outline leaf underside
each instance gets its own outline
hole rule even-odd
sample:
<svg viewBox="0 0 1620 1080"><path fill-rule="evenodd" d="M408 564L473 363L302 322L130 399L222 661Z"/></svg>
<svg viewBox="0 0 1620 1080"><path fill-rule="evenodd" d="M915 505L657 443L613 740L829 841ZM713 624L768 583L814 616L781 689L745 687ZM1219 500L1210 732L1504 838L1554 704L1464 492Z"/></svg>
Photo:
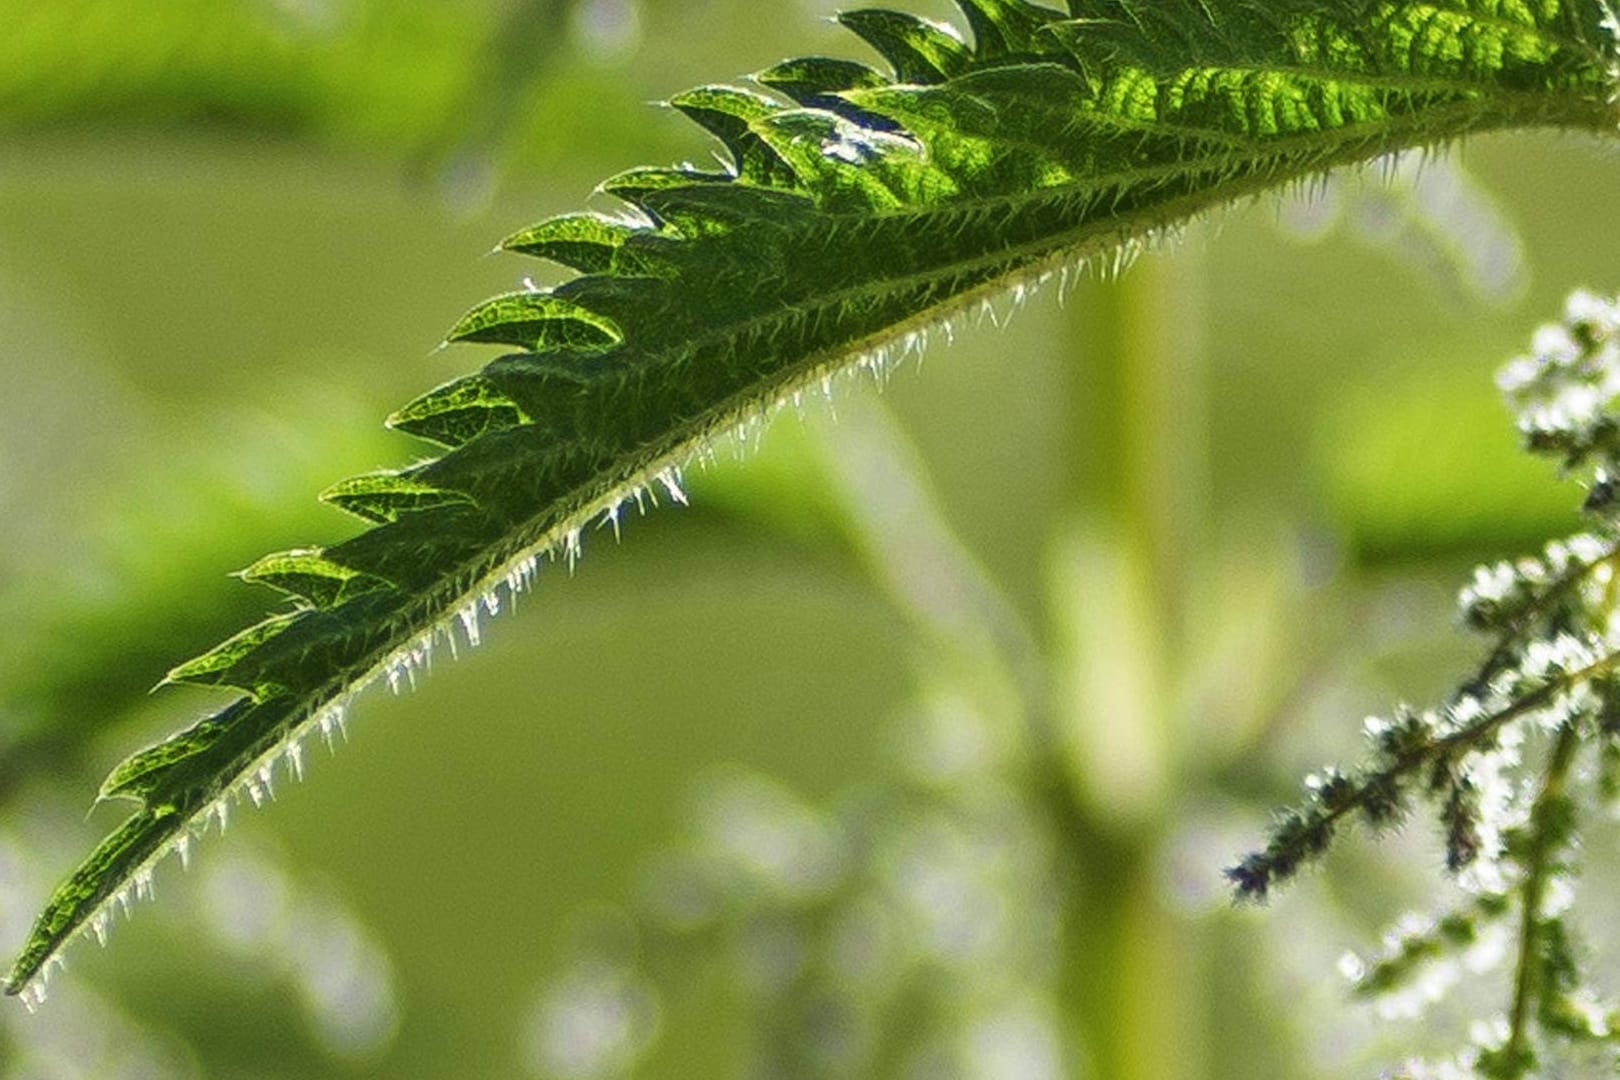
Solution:
<svg viewBox="0 0 1620 1080"><path fill-rule="evenodd" d="M238 790L254 793L313 726L327 727L359 687L409 668L457 619L475 640L480 600L493 611L497 585L522 586L538 554L575 551L580 530L660 478L678 498L673 470L713 439L795 392L1007 284L1035 279L1056 266L1119 253L1202 211L1324 170L1489 129L1542 126L1611 130L1609 39L1598 0L1072 0L1064 13L1016 0L961 0L972 44L951 28L892 11L850 11L839 19L886 60L893 73L827 57L789 60L754 77L752 87L700 87L671 102L724 145L728 167L635 169L601 185L628 206L624 215L569 214L515 234L503 247L579 270L566 285L496 297L463 316L449 338L518 349L406 405L389 424L445 448L439 459L339 483L322 497L375 526L336 546L271 555L242 574L293 597L291 606L171 673L168 680L237 689L243 695L206 720L118 766L102 791L142 803L52 896L4 985L9 994L31 987L67 940L141 885L155 860L190 836Z"/></svg>

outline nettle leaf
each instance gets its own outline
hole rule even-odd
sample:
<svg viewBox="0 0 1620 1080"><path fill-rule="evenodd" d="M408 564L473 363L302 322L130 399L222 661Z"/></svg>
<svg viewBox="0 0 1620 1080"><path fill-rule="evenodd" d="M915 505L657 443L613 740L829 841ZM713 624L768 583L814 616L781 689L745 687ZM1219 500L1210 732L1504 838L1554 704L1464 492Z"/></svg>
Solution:
<svg viewBox="0 0 1620 1080"><path fill-rule="evenodd" d="M544 258L584 273L604 273L611 269L615 253L636 230L632 225L593 214L572 214L543 221L508 237L501 245L501 249Z"/></svg>
<svg viewBox="0 0 1620 1080"><path fill-rule="evenodd" d="M174 668L166 675L165 682L208 686L225 685L256 692L269 692L272 688L247 678L244 674L255 656L277 640L283 632L297 621L297 614L273 615L259 623L240 632L208 652Z"/></svg>
<svg viewBox="0 0 1620 1080"><path fill-rule="evenodd" d="M354 477L336 484L321 493L320 499L373 523L393 522L408 514L432 508L454 505L472 506L473 500L466 493L445 490L423 482L406 472L382 472ZM477 432L487 430L490 425L486 422Z"/></svg>
<svg viewBox="0 0 1620 1080"><path fill-rule="evenodd" d="M264 557L240 573L243 580L266 585L320 608L334 607L355 595L388 586L389 582L328 559L320 550L294 550Z"/></svg>
<svg viewBox="0 0 1620 1080"><path fill-rule="evenodd" d="M904 82L929 83L941 81L966 72L973 67L975 56L954 28L912 15L882 9L868 9L841 13L837 17L838 21L866 41L893 66L897 79Z"/></svg>
<svg viewBox="0 0 1620 1080"><path fill-rule="evenodd" d="M671 104L715 135L730 162L718 170L646 167L607 180L600 190L629 204L625 215L567 214L515 234L501 246L582 272L560 287L505 294L473 308L447 337L518 350L418 399L388 422L445 449L436 461L340 483L323 497L376 527L336 546L272 557L243 574L294 596L294 606L170 674L172 679L246 691L208 721L123 765L106 790L144 803L50 900L5 988L37 990L42 969L72 934L101 924L109 903L239 792L256 793L313 728L331 727L352 695L376 679L409 677L435 639L477 638L480 617L499 608L500 590L523 588L541 555L575 555L581 530L649 490L681 500L678 468L713 440L858 362L876 363L953 314L1087 260L1112 260L1177 223L1245 196L1403 149L1498 129L1546 126L1612 132L1611 42L1601 0L1071 0L1065 12L1018 0L960 0L969 33L902 13L866 9L840 17L893 71L828 57L784 61L757 76L755 88L711 86L678 95Z"/></svg>
<svg viewBox="0 0 1620 1080"><path fill-rule="evenodd" d="M520 408L489 379L474 377L456 381L429 392L387 418L387 426L452 449L459 447L486 433L510 429L529 421ZM348 510L363 504L349 497L356 484L364 485L367 492L375 493L374 485L384 483L376 477L365 477L336 486L324 495ZM391 521L396 515L390 512L386 518Z"/></svg>
<svg viewBox="0 0 1620 1080"><path fill-rule="evenodd" d="M532 291L507 294L486 301L465 314L452 328L447 337L448 342L480 342L510 345L537 350L570 348L587 349L604 349L621 342L622 336L613 321L551 293Z"/></svg>

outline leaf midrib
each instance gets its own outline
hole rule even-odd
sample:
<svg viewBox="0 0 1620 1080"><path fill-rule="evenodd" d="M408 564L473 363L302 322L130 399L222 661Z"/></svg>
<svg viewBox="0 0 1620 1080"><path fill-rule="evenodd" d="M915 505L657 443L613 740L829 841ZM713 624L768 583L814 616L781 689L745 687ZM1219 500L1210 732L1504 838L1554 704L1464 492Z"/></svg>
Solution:
<svg viewBox="0 0 1620 1080"><path fill-rule="evenodd" d="M1402 139L1418 127L1436 126L1435 143L1507 128L1541 126L1601 130L1601 124L1580 122L1572 115L1566 120L1504 114L1485 123L1463 128L1414 123L1404 127L1387 123L1348 126L1333 130L1341 134L1355 127L1372 128L1366 134L1326 140L1321 132L1269 141L1267 154L1200 159L1200 167L1160 166L1090 177L1085 183L1057 185L1032 192L956 200L935 206L868 213L822 213L821 219L845 224L902 219L922 220L940 214L991 212L1068 199L1136 181L1163 179L1201 171L1203 163L1237 165L1288 164L1292 149L1313 139L1343 152L1310 159L1291 176L1274 173L1219 183L1197 193L1179 197L1145 210L1089 222L1074 230L992 252L941 264L929 271L873 279L828 292L818 292L813 299L771 313L751 315L681 339L680 345L633 356L636 366L655 367L694 347L741 336L753 329L779 320L782 311L812 311L963 271L985 268L999 262L1016 262L1018 253L1036 254L1047 249L1072 246L1065 238L1081 236L1090 228L1116 235L1134 231L1124 227L1141 218L1187 218L1204 206L1215 205L1282 186L1289 181L1428 143ZM1614 119L1584 98L1570 100L1593 110L1592 121ZM1471 102L1457 103L1456 116L1481 112ZM1539 104L1548 104L1547 95L1527 93L1519 96ZM1423 116L1426 121L1447 107L1437 107ZM1164 211L1184 205L1191 207L1182 213ZM1376 149L1367 149L1368 142L1384 144ZM984 287L994 292L995 282Z"/></svg>
<svg viewBox="0 0 1620 1080"><path fill-rule="evenodd" d="M1005 288L1001 278L967 290L930 309L865 336L808 355L766 380L728 397L668 437L618 457L608 480L583 490L579 498L561 497L509 532L490 557L460 564L397 620L394 647L427 633L451 617L459 602L502 580L501 569L528 552L545 553L603 511L598 506L681 460L692 445L707 440L841 366L844 359L861 355L917 327L931 324ZM1378 148L1368 148L1366 138L1342 139L1340 158L1323 157L1287 176L1271 173L1180 197L1127 215L1088 222L1079 228L1033 242L939 265L930 271L873 280L818 296L814 301L728 323L723 329L684 339L679 352L733 338L781 320L960 273L1003 265L1011 273L1037 266L1046 256L1061 261L1087 257L1079 250L1087 240L1137 234L1191 217L1203 209L1273 189L1289 181L1419 144L1400 139L1422 124L1378 125ZM383 649L308 696L307 719L382 670L395 649ZM878 215L832 215L849 222L1010 205L1023 201L1073 198L1078 189L1067 186L1041 190L1040 194L952 203L925 211L914 210ZM1526 125L1522 116L1503 114L1490 123L1471 127L1469 134ZM1543 126L1599 127L1579 122L1572 113L1567 119L1541 118ZM653 366L678 352L670 348L638 358L638 364ZM1594 121L1600 111L1582 97L1573 100L1592 112ZM1523 94L1526 99L1549 105L1546 95ZM1456 139L1463 133L1453 129L1435 139ZM1250 158L1259 163L1273 154Z"/></svg>

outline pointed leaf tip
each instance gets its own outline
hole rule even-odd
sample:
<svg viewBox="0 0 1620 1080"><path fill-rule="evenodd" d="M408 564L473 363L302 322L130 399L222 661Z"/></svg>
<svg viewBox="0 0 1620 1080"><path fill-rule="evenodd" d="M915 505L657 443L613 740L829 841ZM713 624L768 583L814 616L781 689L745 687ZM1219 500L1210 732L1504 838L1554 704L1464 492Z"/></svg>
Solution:
<svg viewBox="0 0 1620 1080"><path fill-rule="evenodd" d="M598 190L646 211L643 199L647 194L676 188L702 184L730 184L734 178L726 172L706 172L690 168L638 167L614 175L598 185Z"/></svg>
<svg viewBox="0 0 1620 1080"><path fill-rule="evenodd" d="M852 61L823 57L806 57L783 61L755 75L757 81L788 96L800 104L820 106L823 99L838 92L861 88L873 88L888 85L888 80L869 66Z"/></svg>
<svg viewBox="0 0 1620 1080"><path fill-rule="evenodd" d="M925 84L941 82L966 72L973 64L973 53L950 26L905 13L881 9L863 9L838 13L838 22L859 36L893 66L899 81Z"/></svg>
<svg viewBox="0 0 1620 1080"><path fill-rule="evenodd" d="M132 755L116 766L105 779L99 791L99 799L133 798L146 802L152 797L175 766L206 751L227 731L234 720L252 706L252 700L244 696L214 715L167 739Z"/></svg>
<svg viewBox="0 0 1620 1080"><path fill-rule="evenodd" d="M471 309L451 328L446 341L506 344L537 351L564 349L599 352L622 342L622 333L612 320L548 292L536 291L519 291L495 297Z"/></svg>
<svg viewBox="0 0 1620 1080"><path fill-rule="evenodd" d="M380 524L396 521L406 514L449 505L475 506L475 500L465 493L443 489L397 472L379 472L350 478L330 487L320 495L321 500L373 523Z"/></svg>
<svg viewBox="0 0 1620 1080"><path fill-rule="evenodd" d="M487 432L506 430L528 422L528 418L514 401L484 377L475 375L452 381L414 400L386 419L387 426L451 448L459 447ZM381 491L389 485L381 479L363 480L357 478L353 493L359 497L346 501L340 497L331 501L364 517L385 511L364 497ZM386 508L386 516L376 520L395 520L400 504L394 501ZM340 496L350 493L341 483L334 489Z"/></svg>
<svg viewBox="0 0 1620 1080"><path fill-rule="evenodd" d="M1066 18L1065 14L1022 0L956 0L956 4L964 13L973 32L976 52L982 57L990 58L1035 51L1036 35L1046 25Z"/></svg>
<svg viewBox="0 0 1620 1080"><path fill-rule="evenodd" d="M265 585L292 596L304 599L317 608L333 607L354 596L388 586L387 581L342 565L328 558L318 549L301 549L266 556L239 573L242 579L248 582Z"/></svg>
<svg viewBox="0 0 1620 1080"><path fill-rule="evenodd" d="M65 944L107 900L132 879L139 869L167 845L183 823L181 817L166 810L144 809L129 818L97 846L87 859L52 895L43 912L38 917L21 952L6 979L3 990L14 997L30 985Z"/></svg>
<svg viewBox="0 0 1620 1080"><path fill-rule="evenodd" d="M760 140L753 128L756 124L783 110L784 106L761 94L729 86L705 86L676 95L671 101L672 105L716 137L724 144L732 160L737 177L747 183L765 186L790 188L795 185L795 176L782 159Z"/></svg>
<svg viewBox="0 0 1620 1080"><path fill-rule="evenodd" d="M165 678L164 683L209 686L232 686L255 693L260 687L231 681L231 672L237 665L262 645L278 635L299 618L304 613L295 612L274 615L237 634L206 653L171 670Z"/></svg>
<svg viewBox="0 0 1620 1080"><path fill-rule="evenodd" d="M545 258L584 273L605 273L611 269L614 254L637 229L629 224L595 214L583 213L555 217L519 231L503 241L499 249Z"/></svg>

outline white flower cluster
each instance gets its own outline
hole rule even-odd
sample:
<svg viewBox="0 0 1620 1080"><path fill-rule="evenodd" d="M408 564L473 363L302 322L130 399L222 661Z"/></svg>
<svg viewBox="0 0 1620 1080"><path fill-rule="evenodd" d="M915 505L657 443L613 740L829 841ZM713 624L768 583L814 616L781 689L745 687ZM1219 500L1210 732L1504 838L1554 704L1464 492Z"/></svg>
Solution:
<svg viewBox="0 0 1620 1080"><path fill-rule="evenodd" d="M1541 687L1560 679L1575 676L1597 664L1603 655L1598 642L1584 639L1568 633L1561 633L1549 639L1533 639L1526 644L1517 668L1516 688L1522 693L1526 683Z"/></svg>
<svg viewBox="0 0 1620 1080"><path fill-rule="evenodd" d="M1516 620L1557 590L1582 577L1585 590L1576 599L1597 599L1590 593L1603 591L1613 576L1608 561L1615 555L1615 542L1590 533L1583 533L1547 544L1540 558L1528 556L1475 568L1473 580L1459 593L1458 606L1462 620L1468 625L1483 630L1508 630Z"/></svg>
<svg viewBox="0 0 1620 1080"><path fill-rule="evenodd" d="M1592 451L1602 439L1615 433L1610 405L1620 393L1620 303L1585 291L1577 291L1567 300L1563 322L1544 325L1534 336L1531 354L1511 361L1499 374L1497 383L1519 415L1519 426L1533 448L1556 449L1576 461Z"/></svg>
<svg viewBox="0 0 1620 1080"><path fill-rule="evenodd" d="M1419 799L1434 805L1445 835L1447 864L1467 897L1459 907L1432 917L1409 916L1396 923L1375 955L1345 954L1338 968L1383 1019L1414 1017L1516 954L1512 1011L1477 1021L1470 1030L1471 1047L1444 1062L1408 1061L1389 1080L1525 1080L1563 1051L1606 1055L1612 1071L1620 1011L1589 985L1585 948L1573 913L1585 786L1611 802L1620 794L1620 600L1614 577L1620 554L1620 303L1579 292L1568 302L1563 321L1538 332L1530 355L1514 361L1499 378L1532 449L1588 468L1590 531L1548 544L1539 555L1480 567L1458 597L1462 622L1492 638L1493 650L1440 707L1420 710L1403 705L1364 724L1374 755L1356 771L1322 770L1306 781L1307 800L1282 818L1268 846L1227 871L1241 897L1261 898L1327 849L1340 822L1353 814L1375 828L1400 820Z"/></svg>

